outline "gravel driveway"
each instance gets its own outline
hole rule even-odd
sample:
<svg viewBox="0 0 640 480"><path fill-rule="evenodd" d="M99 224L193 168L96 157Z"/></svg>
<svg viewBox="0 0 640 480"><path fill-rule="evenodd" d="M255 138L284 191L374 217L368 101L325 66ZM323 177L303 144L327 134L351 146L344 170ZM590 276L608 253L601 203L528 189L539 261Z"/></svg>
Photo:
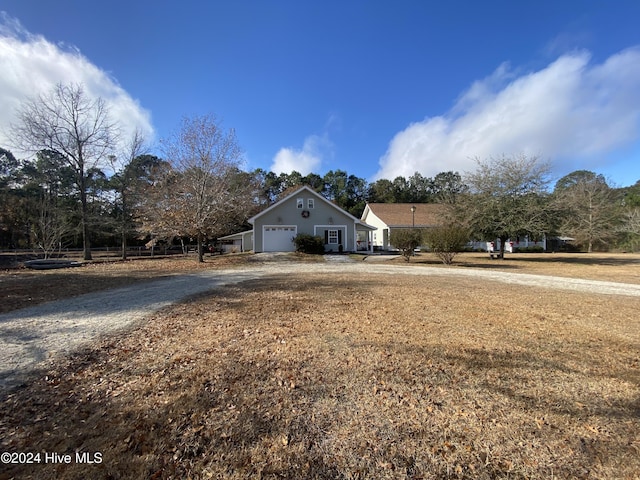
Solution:
<svg viewBox="0 0 640 480"><path fill-rule="evenodd" d="M222 286L279 274L322 273L402 274L421 276L454 276L471 277L490 281L608 295L640 296L640 285L492 271L473 269L442 268L349 261L344 261L347 257L341 257L339 262L337 258L328 258L326 263L298 263L290 261L278 261L228 270L214 270L173 277L118 289L105 291L53 302L0 315L0 391L23 382L25 375L39 364L51 360L57 355L67 353L97 337L130 326L143 319L151 313L186 297Z"/></svg>

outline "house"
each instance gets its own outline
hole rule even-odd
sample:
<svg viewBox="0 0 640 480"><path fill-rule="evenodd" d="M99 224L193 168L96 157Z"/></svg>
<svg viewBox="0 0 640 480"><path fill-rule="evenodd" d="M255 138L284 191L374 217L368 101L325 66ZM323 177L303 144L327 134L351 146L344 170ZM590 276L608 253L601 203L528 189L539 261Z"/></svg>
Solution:
<svg viewBox="0 0 640 480"><path fill-rule="evenodd" d="M252 230L220 238L222 240L235 242L241 251L247 251L250 244L254 252L283 252L296 250L293 240L296 235L301 233L319 236L324 239L325 251L343 252L370 249L370 233L376 229L348 213L307 186L303 186L248 220L253 226ZM359 236L366 241L358 243Z"/></svg>
<svg viewBox="0 0 640 480"><path fill-rule="evenodd" d="M545 235L539 240L531 240L528 236L518 236L513 239L508 239L505 245L505 252L512 253L518 249L527 249L533 247L538 247L546 251L547 247L547 239ZM475 251L480 250L489 252L500 251L500 239L497 238L493 241L470 241L467 245L467 247Z"/></svg>
<svg viewBox="0 0 640 480"><path fill-rule="evenodd" d="M423 229L436 226L441 223L441 216L444 212L445 206L440 204L408 203L368 203L365 208L360 220L374 227L371 238L373 248L377 250L386 250L393 248L389 240L391 231L395 229L412 228L419 228Z"/></svg>
<svg viewBox="0 0 640 480"><path fill-rule="evenodd" d="M424 229L437 226L442 223L442 219L447 207L441 204L407 203L371 203L366 205L365 209L361 217L362 221L376 228L372 235L373 249L378 250L388 250L393 248L389 240L392 229L411 228L417 228ZM505 245L505 251L510 253L517 249L524 249L536 246L546 250L546 236L537 242L526 236L509 239ZM500 250L500 242L497 238L494 242L473 240L468 243L467 247L474 250L482 250L491 252Z"/></svg>

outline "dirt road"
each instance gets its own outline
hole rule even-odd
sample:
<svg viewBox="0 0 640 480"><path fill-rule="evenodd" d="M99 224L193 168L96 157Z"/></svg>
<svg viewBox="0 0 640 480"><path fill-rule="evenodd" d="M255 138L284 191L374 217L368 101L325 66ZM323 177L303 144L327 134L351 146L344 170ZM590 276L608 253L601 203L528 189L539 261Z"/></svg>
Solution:
<svg viewBox="0 0 640 480"><path fill-rule="evenodd" d="M213 270L178 276L114 290L110 290L58 301L0 315L0 390L23 383L26 373L62 354L67 353L100 336L129 327L142 320L152 312L188 297L222 286L275 275L312 273L397 274L423 276L459 276L477 278L479 282L498 282L536 287L610 295L640 296L640 285L492 271L477 269L451 269L378 263L334 261L330 257L326 263L275 262L226 270Z"/></svg>

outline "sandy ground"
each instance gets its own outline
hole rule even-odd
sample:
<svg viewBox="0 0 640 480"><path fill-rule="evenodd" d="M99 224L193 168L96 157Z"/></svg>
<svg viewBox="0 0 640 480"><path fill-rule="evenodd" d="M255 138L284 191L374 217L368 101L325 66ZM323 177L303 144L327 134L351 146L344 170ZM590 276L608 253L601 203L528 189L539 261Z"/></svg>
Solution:
<svg viewBox="0 0 640 480"><path fill-rule="evenodd" d="M288 261L276 262L225 270L204 271L101 292L49 303L0 315L0 390L24 383L25 376L40 364L52 361L59 355L67 353L100 336L133 326L151 313L171 304L221 286L277 275L288 274L348 272L358 274L406 274L419 276L458 276L475 278L480 282L490 282L560 290L576 291L604 295L640 296L640 285L600 281L471 269L464 270L402 265L390 265L383 262L354 262L345 257L327 257L327 263L299 263Z"/></svg>

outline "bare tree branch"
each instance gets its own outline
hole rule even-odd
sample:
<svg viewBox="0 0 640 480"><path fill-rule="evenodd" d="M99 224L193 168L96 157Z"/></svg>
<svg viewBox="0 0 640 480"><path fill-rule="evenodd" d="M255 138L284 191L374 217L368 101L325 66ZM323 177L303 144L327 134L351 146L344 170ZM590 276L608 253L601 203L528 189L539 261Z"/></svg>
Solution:
<svg viewBox="0 0 640 480"><path fill-rule="evenodd" d="M17 122L10 127L12 135L21 151L36 152L42 150L51 150L63 155L75 172L75 181L80 193L81 205L81 215L85 260L92 259L89 240L89 224L87 204L87 172L104 164L108 153L113 147L116 141L117 131L116 125L110 121L108 109L103 98L91 99L87 97L81 85L70 85L58 84L49 92L25 101L17 111Z"/></svg>
<svg viewBox="0 0 640 480"><path fill-rule="evenodd" d="M174 167L149 195L144 223L146 231L160 235L188 236L197 239L199 261L203 261L203 245L206 240L227 233L230 225L247 214L255 197L256 186L245 178L240 182L243 173L240 169L241 153L234 130L224 131L215 117L208 115L184 119L180 129L164 143L166 155Z"/></svg>

